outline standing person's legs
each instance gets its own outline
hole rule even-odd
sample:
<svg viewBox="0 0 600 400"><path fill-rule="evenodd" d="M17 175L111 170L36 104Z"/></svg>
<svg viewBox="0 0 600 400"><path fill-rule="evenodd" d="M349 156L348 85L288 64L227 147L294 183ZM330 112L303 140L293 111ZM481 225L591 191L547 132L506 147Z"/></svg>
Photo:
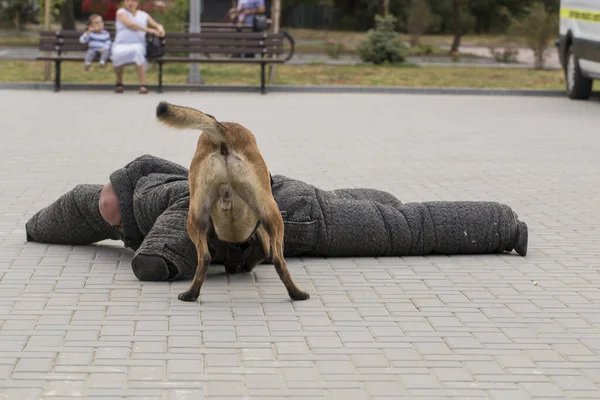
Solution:
<svg viewBox="0 0 600 400"><path fill-rule="evenodd" d="M97 50L89 49L86 52L84 59L84 66L86 71L90 69L91 64L95 57L97 52Z"/></svg>

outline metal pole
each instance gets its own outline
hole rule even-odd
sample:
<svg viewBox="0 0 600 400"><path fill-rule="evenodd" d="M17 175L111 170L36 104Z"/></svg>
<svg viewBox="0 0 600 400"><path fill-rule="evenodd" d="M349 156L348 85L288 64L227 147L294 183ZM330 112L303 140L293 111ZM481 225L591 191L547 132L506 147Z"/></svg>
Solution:
<svg viewBox="0 0 600 400"><path fill-rule="evenodd" d="M281 0L274 0L272 6L272 10L271 14L272 24L273 33L279 33L280 27L281 2ZM269 64L269 82L273 85L275 78L275 64Z"/></svg>
<svg viewBox="0 0 600 400"><path fill-rule="evenodd" d="M200 33L201 0L190 0L189 14L190 18L189 25L189 33ZM188 83L204 83L200 71L198 62L190 64L190 69L188 79ZM190 54L190 58L199 58L200 54L194 53Z"/></svg>
<svg viewBox="0 0 600 400"><path fill-rule="evenodd" d="M44 30L47 30L46 31L50 30L50 18L51 0L45 0L44 7ZM46 81L50 80L51 70L51 65L50 61L45 61L44 77L45 81ZM46 52L47 55L49 55L49 52Z"/></svg>

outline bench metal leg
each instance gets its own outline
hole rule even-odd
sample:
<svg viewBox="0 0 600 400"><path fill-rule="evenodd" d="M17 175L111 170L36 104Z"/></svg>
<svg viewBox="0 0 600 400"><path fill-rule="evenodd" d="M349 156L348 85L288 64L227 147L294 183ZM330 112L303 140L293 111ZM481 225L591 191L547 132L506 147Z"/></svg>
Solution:
<svg viewBox="0 0 600 400"><path fill-rule="evenodd" d="M158 77L158 93L162 93L163 91L162 77L163 69L163 63L159 61L158 64L159 68Z"/></svg>
<svg viewBox="0 0 600 400"><path fill-rule="evenodd" d="M261 94L265 94L266 93L265 86L265 63L261 63Z"/></svg>
<svg viewBox="0 0 600 400"><path fill-rule="evenodd" d="M60 90L60 78L61 72L60 65L60 61L56 60L55 63L55 83L54 92L59 92Z"/></svg>

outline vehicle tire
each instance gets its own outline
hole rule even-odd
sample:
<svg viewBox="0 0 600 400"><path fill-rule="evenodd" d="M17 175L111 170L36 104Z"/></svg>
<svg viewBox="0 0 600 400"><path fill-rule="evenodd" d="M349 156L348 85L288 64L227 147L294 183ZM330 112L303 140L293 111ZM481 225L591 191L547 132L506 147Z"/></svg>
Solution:
<svg viewBox="0 0 600 400"><path fill-rule="evenodd" d="M565 67L564 69L565 75L566 92L570 99L579 100L586 100L590 98L592 92L593 80L584 76L583 75L579 65L579 59L572 53L572 46L570 46L567 51Z"/></svg>

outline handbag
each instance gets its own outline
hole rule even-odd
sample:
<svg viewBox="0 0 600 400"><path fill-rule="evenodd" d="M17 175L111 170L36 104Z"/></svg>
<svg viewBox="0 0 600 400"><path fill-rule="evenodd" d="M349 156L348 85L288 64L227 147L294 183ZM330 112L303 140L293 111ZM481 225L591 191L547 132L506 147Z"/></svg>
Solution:
<svg viewBox="0 0 600 400"><path fill-rule="evenodd" d="M257 32L261 32L267 30L269 26L268 20L265 14L258 14L254 16L253 25L253 31Z"/></svg>
<svg viewBox="0 0 600 400"><path fill-rule="evenodd" d="M146 35L146 58L158 58L163 55L162 42L161 38L154 35Z"/></svg>

